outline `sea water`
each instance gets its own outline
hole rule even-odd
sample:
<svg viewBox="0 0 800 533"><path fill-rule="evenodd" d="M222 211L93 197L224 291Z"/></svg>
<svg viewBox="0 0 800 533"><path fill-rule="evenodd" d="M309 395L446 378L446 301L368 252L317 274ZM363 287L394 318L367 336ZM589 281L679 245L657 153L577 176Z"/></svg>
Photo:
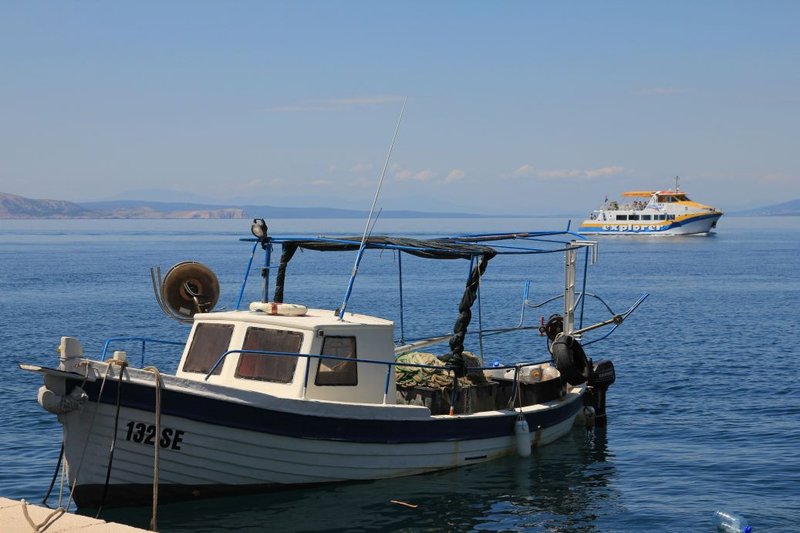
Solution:
<svg viewBox="0 0 800 533"><path fill-rule="evenodd" d="M608 396L609 427L599 430L573 429L566 437L524 459L516 457L429 475L160 506L158 523L161 531L622 531L711 531L710 516L715 509L737 509L759 531L790 531L800 524L800 391L797 368L800 362L800 218L723 218L711 237L601 238L599 262L590 268L588 291L601 296L619 313L645 292L651 296L610 338L586 347L589 357L613 359L618 377ZM88 355L98 356L105 338L126 335L185 340L187 327L164 317L153 298L149 268L198 259L217 272L222 290L219 307L234 308L252 244L237 240L250 234L248 221L2 220L0 224L0 496L41 501L60 453L61 426L35 402L41 377L17 369L20 362L56 366L59 336L78 336ZM430 261L402 257L404 298L403 333L405 339L451 331L468 268L466 261ZM519 323L524 279L531 280L530 301L545 300L563 289L563 255L493 259L482 286L479 319L486 328ZM286 301L331 308L340 306L355 254L298 252L287 275ZM373 313L399 322L396 255L370 251L362 263L348 310ZM555 219L387 220L380 221L376 231L428 237L443 233L564 228L565 221ZM482 350L487 361L511 362L547 352L537 332L527 332L486 338ZM360 234L364 224L358 220L271 220L270 231L277 234ZM150 509L105 510L103 518L146 528ZM148 348L147 363L173 373L178 361L174 351ZM259 299L262 286L256 263L244 301ZM524 324L532 326L558 308L525 312ZM608 318L587 302L585 321ZM128 348L129 359L138 366L136 348ZM473 336L467 349L481 350Z"/></svg>

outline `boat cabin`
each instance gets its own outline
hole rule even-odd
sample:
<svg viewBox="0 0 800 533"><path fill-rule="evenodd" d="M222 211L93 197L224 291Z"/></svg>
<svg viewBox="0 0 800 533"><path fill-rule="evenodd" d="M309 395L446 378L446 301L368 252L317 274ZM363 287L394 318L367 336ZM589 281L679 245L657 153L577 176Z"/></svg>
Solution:
<svg viewBox="0 0 800 533"><path fill-rule="evenodd" d="M332 310L308 309L300 316L269 314L260 310L199 313L194 316L194 322L177 371L177 377L269 394L278 397L361 403L395 403L395 381L394 368L388 364L394 362L393 322L365 315L347 313L343 320Z"/></svg>
<svg viewBox="0 0 800 533"><path fill-rule="evenodd" d="M672 191L659 191L655 193L655 201L658 203L669 203L686 202L691 201L686 194L682 192Z"/></svg>

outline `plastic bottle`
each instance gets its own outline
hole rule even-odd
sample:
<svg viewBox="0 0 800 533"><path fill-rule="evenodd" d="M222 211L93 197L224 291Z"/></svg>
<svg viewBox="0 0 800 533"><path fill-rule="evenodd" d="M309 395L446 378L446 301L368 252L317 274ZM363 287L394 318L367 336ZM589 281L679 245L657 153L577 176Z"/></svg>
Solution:
<svg viewBox="0 0 800 533"><path fill-rule="evenodd" d="M718 510L714 512L713 521L716 531L728 533L752 533L752 528L744 517L730 512Z"/></svg>

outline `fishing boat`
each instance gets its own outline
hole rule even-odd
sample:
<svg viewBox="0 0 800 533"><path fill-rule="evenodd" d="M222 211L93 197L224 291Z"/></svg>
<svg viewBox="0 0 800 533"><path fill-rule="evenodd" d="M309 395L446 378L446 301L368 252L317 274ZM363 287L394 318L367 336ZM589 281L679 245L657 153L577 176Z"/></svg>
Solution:
<svg viewBox="0 0 800 533"><path fill-rule="evenodd" d="M723 212L713 207L695 202L689 199L687 193L679 189L679 178L675 177L676 182L674 190L644 191L630 191L622 193L623 202L605 200L604 204L590 214L589 218L581 223L578 232L585 235L707 235L714 229Z"/></svg>
<svg viewBox="0 0 800 533"><path fill-rule="evenodd" d="M77 337L61 337L57 367L21 364L20 368L45 376L37 401L63 425L63 465L70 498L80 507L130 506L339 482L406 476L480 463L513 453L527 456L533 448L555 442L577 423L604 425L606 393L616 376L611 360L589 360L583 347L608 337L647 297L645 293L623 313L611 313L605 320L583 326L585 300L599 297L583 292L577 264L593 264L598 244L569 231L529 232L422 239L389 236L339 237L286 237L269 235L263 218L252 224L252 250L234 309L215 311L220 291L216 274L193 260L177 264L163 276L159 269L151 270L154 294L165 313L191 327L185 342L126 336L108 339L96 357L87 357ZM464 290L457 299L453 333L412 340L404 339L403 312L399 323L347 309L360 261L372 250L395 253L401 282L400 303L402 311L402 255L471 262ZM472 306L479 298L480 281L490 262L501 256L534 256L549 253L565 254L564 293L539 303L530 302L527 284L520 322L513 327L488 329L472 324ZM324 309L284 301L287 267L296 251L355 252L356 262L340 309ZM541 354L518 362L517 350L491 356L510 363L485 365L481 356L464 349L468 330L471 338L529 329L542 335ZM181 345L177 368L171 372L146 365L146 345ZM258 301L242 303L257 251L265 253ZM524 310L562 304L561 313L524 325ZM272 266L273 249L280 246L280 261ZM605 325L605 336L587 338ZM420 351L440 345L442 354ZM134 344L141 353L116 348Z"/></svg>

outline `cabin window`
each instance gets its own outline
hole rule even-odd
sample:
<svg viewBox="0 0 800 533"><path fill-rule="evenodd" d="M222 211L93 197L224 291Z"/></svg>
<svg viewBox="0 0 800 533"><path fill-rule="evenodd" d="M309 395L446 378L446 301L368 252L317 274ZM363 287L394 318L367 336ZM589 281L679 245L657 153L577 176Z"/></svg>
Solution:
<svg viewBox="0 0 800 533"><path fill-rule="evenodd" d="M293 379L298 360L297 356L265 354L251 354L241 353L235 376L240 378L281 383L291 383ZM282 330L248 327L242 349L267 352L298 353L302 343L303 337L302 333Z"/></svg>
<svg viewBox="0 0 800 533"><path fill-rule="evenodd" d="M202 323L197 325L183 368L183 372L193 372L207 374L223 353L227 352L233 330L233 325ZM214 371L215 376L220 374L223 365L221 363Z"/></svg>
<svg viewBox="0 0 800 533"><path fill-rule="evenodd" d="M639 215L637 214L632 214L629 216L629 220L639 220Z"/></svg>
<svg viewBox="0 0 800 533"><path fill-rule="evenodd" d="M648 221L652 219L652 215L646 214L642 215L641 216L641 220L648 220Z"/></svg>
<svg viewBox="0 0 800 533"><path fill-rule="evenodd" d="M667 216L667 220L675 220L675 215L673 214L668 214L670 215L665 215Z"/></svg>
<svg viewBox="0 0 800 533"><path fill-rule="evenodd" d="M331 386L354 386L358 384L357 374L356 351L356 342L355 337L329 336L324 338L321 354L353 359L355 361L344 361L337 359L320 359L314 385Z"/></svg>
<svg viewBox="0 0 800 533"><path fill-rule="evenodd" d="M628 218L628 216L627 215L623 215L617 214L616 216L616 220L627 220Z"/></svg>

